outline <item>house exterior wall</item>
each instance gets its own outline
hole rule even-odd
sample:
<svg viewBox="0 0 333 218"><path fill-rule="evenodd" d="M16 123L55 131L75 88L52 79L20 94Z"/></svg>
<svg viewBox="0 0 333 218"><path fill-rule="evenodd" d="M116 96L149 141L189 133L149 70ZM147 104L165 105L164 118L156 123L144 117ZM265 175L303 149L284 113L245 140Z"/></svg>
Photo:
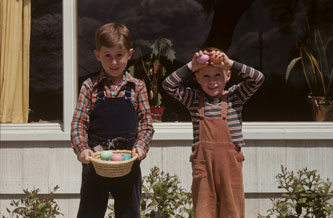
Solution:
<svg viewBox="0 0 333 218"><path fill-rule="evenodd" d="M76 217L79 201L79 195L81 180L81 166L73 152L68 141L2 141L0 148L0 215L6 215L6 208L9 207L10 200L22 197L23 189L39 188L41 194L46 194L57 185L61 188L56 191L56 200L60 207L60 210L66 218ZM332 169L333 163L333 140L257 140L252 139L246 140L247 146L242 149L246 159L243 164L243 168L246 202L246 218L257 217L258 212L264 214L271 205L270 198L277 197L280 192L277 188L276 176L281 170L281 165L285 166L290 170L296 170L305 168L318 170L322 178L328 178L333 179L333 173ZM189 160L189 155L191 151L191 140L154 140L147 157L141 164L143 175L148 175L151 167L156 166L162 170L178 176L183 187L189 191L191 186L191 166Z"/></svg>

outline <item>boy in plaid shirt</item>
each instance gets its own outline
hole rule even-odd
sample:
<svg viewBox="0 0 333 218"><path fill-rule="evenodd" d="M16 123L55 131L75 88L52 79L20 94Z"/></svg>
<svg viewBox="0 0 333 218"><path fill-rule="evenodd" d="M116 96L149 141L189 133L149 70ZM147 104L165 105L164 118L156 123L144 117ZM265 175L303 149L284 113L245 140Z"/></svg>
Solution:
<svg viewBox="0 0 333 218"><path fill-rule="evenodd" d="M125 25L114 23L108 23L99 28L96 33L96 49L94 53L97 59L101 63L102 69L99 74L84 81L81 88L77 105L73 117L71 128L71 135L72 147L83 167L82 174L81 196L78 214L77 218L104 218L110 192L115 201L115 214L117 218L131 218L140 217L140 204L142 181L140 166L140 160L144 159L154 132L152 122L146 87L143 81L132 77L125 69L128 61L132 55L130 32ZM108 178L97 175L89 159L97 149L110 148L111 144L116 149L127 149L138 155L138 160L133 165L132 171L126 176L114 178Z"/></svg>

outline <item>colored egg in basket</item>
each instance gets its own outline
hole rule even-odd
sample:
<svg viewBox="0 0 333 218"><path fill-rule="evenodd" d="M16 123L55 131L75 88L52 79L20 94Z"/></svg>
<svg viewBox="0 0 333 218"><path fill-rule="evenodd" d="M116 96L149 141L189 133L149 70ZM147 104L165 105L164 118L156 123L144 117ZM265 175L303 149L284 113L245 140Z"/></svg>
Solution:
<svg viewBox="0 0 333 218"><path fill-rule="evenodd" d="M110 160L110 156L111 157L113 153L109 150L105 150L107 151L102 151L100 155L102 161L103 160Z"/></svg>

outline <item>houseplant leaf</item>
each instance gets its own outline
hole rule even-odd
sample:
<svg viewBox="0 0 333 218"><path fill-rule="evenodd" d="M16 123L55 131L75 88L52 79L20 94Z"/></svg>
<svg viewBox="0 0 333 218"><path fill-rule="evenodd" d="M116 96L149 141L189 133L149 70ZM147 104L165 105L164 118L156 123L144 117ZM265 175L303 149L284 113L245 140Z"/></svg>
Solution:
<svg viewBox="0 0 333 218"><path fill-rule="evenodd" d="M311 58L305 47L301 47L300 50L301 59L302 67L304 75L305 78L311 93L313 94L317 93L312 90L317 90L316 84L317 84L316 72Z"/></svg>
<svg viewBox="0 0 333 218"><path fill-rule="evenodd" d="M291 71L294 67L297 62L302 58L300 57L296 57L298 58L294 58L289 64L287 68L286 75L286 80L287 82Z"/></svg>
<svg viewBox="0 0 333 218"><path fill-rule="evenodd" d="M176 57L175 55L176 53L173 49L169 48L166 50L166 55L167 59L171 61L172 63L173 61Z"/></svg>
<svg viewBox="0 0 333 218"><path fill-rule="evenodd" d="M316 72L318 72L318 74L320 77L322 88L324 96L326 96L327 95L325 82L323 76L323 74L320 69L321 69L318 64L317 60L316 59L313 55L309 54L309 58L313 59L312 60L311 62L312 62L314 67L313 71ZM318 87L319 91L320 90L322 89Z"/></svg>

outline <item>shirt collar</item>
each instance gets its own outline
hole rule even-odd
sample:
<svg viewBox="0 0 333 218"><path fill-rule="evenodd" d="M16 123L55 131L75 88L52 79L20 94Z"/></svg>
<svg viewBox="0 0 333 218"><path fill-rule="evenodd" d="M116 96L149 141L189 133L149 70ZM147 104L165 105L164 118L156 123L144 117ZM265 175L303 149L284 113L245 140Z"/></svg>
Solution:
<svg viewBox="0 0 333 218"><path fill-rule="evenodd" d="M123 79L121 85L122 86L128 83L129 82L134 82L134 80L133 76L126 71L125 72L123 75ZM97 81L97 85L98 84L102 82L106 83L107 82L107 78L104 71L102 71L99 75L99 77Z"/></svg>

